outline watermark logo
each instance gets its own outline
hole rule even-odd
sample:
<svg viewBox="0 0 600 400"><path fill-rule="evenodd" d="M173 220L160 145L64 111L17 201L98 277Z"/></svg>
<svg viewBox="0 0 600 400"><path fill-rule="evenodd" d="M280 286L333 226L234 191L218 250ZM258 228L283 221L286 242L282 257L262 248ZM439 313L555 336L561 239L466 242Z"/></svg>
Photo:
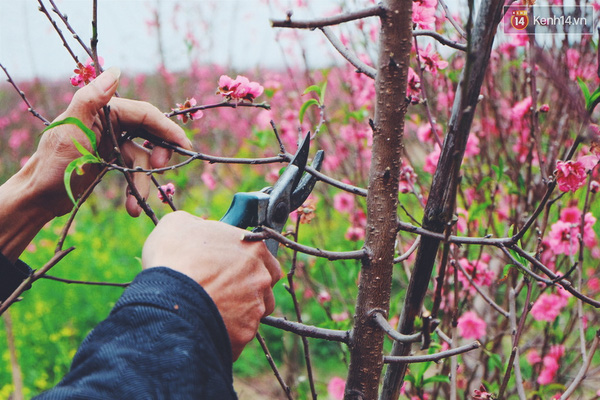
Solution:
<svg viewBox="0 0 600 400"><path fill-rule="evenodd" d="M562 6L564 7L525 5L512 5L510 6L504 6L504 12L503 29L505 34L548 35L564 34L587 35L593 35L596 22L594 10L592 6Z"/></svg>
<svg viewBox="0 0 600 400"><path fill-rule="evenodd" d="M512 27L516 30L521 30L525 29L528 25L529 23L529 19L528 15L527 10L512 10L511 13L510 23Z"/></svg>

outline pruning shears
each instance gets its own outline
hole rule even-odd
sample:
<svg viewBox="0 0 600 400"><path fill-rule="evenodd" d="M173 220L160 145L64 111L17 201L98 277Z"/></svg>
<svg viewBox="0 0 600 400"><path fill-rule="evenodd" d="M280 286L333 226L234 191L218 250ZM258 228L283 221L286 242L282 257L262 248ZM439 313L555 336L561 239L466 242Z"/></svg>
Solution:
<svg viewBox="0 0 600 400"><path fill-rule="evenodd" d="M226 214L221 218L222 222L245 229L249 227L255 227L254 231L260 231L262 227L268 227L281 233L290 213L300 207L310 194L317 180L315 176L305 172L310 146L310 133L308 133L300 144L296 153L275 184L271 187L267 187L255 192L240 192L236 193ZM319 150L310 165L316 170L320 170L324 156L323 150ZM269 251L276 257L279 245L275 239L267 239L265 242Z"/></svg>

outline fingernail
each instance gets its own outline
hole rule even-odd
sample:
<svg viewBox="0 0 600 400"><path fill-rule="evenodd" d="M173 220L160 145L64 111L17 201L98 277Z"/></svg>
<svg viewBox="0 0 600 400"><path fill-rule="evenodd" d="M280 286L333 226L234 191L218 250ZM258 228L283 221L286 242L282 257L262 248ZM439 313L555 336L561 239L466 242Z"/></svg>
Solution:
<svg viewBox="0 0 600 400"><path fill-rule="evenodd" d="M101 90L105 92L109 91L118 81L120 77L121 73L120 68L113 66L102 73L99 77L94 80L94 84Z"/></svg>

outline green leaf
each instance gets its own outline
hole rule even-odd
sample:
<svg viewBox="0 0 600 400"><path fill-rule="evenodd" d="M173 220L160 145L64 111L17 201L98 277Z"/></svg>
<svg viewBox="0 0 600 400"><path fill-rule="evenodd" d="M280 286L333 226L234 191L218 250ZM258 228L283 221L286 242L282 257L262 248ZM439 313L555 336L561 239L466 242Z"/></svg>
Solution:
<svg viewBox="0 0 600 400"><path fill-rule="evenodd" d="M480 218L482 212L483 212L491 205L490 201L485 200L487 201L472 206L469 210L469 215L468 222L475 220Z"/></svg>
<svg viewBox="0 0 600 400"><path fill-rule="evenodd" d="M311 105L315 105L319 106L319 102L315 99L308 99L300 108L299 114L299 118L300 124L302 124L305 112Z"/></svg>
<svg viewBox="0 0 600 400"><path fill-rule="evenodd" d="M586 105L589 113L591 114L600 101L600 87L598 87L591 95L589 100L589 104Z"/></svg>
<svg viewBox="0 0 600 400"><path fill-rule="evenodd" d="M478 183L477 190L479 191L489 182L493 179L489 176L484 176L486 177L483 177L479 184Z"/></svg>
<svg viewBox="0 0 600 400"><path fill-rule="evenodd" d="M72 173L76 170L78 175L82 175L83 171L82 167L86 164L91 163L98 163L99 159L95 156L91 154L85 155L70 162L67 166L65 170L64 177L64 183L68 196L75 206L77 204L74 198L70 184Z"/></svg>
<svg viewBox="0 0 600 400"><path fill-rule="evenodd" d="M513 268L516 268L516 265L514 264L506 264L503 269L502 275L500 279L498 280L501 282L507 279L509 271ZM516 269L520 272L521 272L519 268Z"/></svg>
<svg viewBox="0 0 600 400"><path fill-rule="evenodd" d="M324 102L325 93L327 85L327 81L326 81L322 84L321 89L319 96L319 101L321 105L325 103Z"/></svg>
<svg viewBox="0 0 600 400"><path fill-rule="evenodd" d="M589 90L587 86L580 77L577 77L577 80L581 90L584 96L586 107L588 106L590 98L590 94Z"/></svg>
<svg viewBox="0 0 600 400"><path fill-rule="evenodd" d="M93 152L97 154L97 140L95 132L83 124L83 122L77 118L73 117L68 117L62 120L54 122L47 127L42 131L42 134L52 128L62 125L67 124L71 124L75 125L83 131L87 137L90 142Z"/></svg>
<svg viewBox="0 0 600 400"><path fill-rule="evenodd" d="M491 353L489 354L488 363L488 369L494 369L494 368L499 370L502 371L504 370L504 367L501 356L498 354Z"/></svg>
<svg viewBox="0 0 600 400"><path fill-rule="evenodd" d="M72 138L72 140L75 146L78 150L83 156L91 156L95 158L97 158L93 155L84 147L74 138Z"/></svg>
<svg viewBox="0 0 600 400"><path fill-rule="evenodd" d="M305 89L305 91L301 94L304 95L305 95L311 92L315 92L320 98L321 92L321 87L317 85L312 85Z"/></svg>
<svg viewBox="0 0 600 400"><path fill-rule="evenodd" d="M429 383L450 383L450 378L446 375L436 375L426 379L423 381L423 385L425 385Z"/></svg>

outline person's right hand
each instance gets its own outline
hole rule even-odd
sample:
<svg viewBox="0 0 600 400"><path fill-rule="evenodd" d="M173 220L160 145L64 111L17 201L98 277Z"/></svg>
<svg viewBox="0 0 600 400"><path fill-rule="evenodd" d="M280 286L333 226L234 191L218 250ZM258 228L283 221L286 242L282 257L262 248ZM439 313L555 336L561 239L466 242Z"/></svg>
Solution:
<svg viewBox="0 0 600 400"><path fill-rule="evenodd" d="M255 337L261 318L273 312L275 304L272 288L282 275L281 269L277 260L268 250L264 242L242 241L245 231L221 222L204 220L181 211L166 214L149 236L144 246L142 256L142 265L144 269L160 266L168 267L187 275L202 286L216 304L225 323L230 339L234 361L238 358L246 344Z"/></svg>

